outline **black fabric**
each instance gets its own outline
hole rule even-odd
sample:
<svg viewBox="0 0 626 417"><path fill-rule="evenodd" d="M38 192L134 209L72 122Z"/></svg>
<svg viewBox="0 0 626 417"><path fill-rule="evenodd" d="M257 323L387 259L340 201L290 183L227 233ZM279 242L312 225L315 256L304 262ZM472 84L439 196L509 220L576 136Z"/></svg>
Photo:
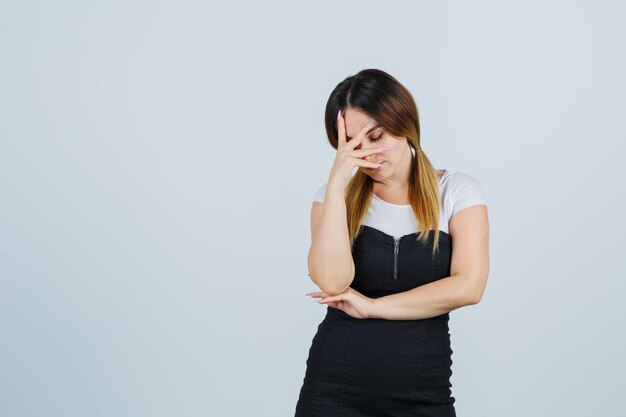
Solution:
<svg viewBox="0 0 626 417"><path fill-rule="evenodd" d="M449 313L421 320L357 319L328 305L327 312L314 335L306 363L306 370L295 411L295 417L385 417L420 416L455 417L454 399L451 395L452 353L448 323ZM439 235L439 251L432 255L434 236L432 229L425 244L416 241L417 233L405 235L398 239L370 226L363 225L355 243L352 254L355 264L355 276L351 287L369 297L375 298L404 291L450 276L451 236L442 230Z"/></svg>

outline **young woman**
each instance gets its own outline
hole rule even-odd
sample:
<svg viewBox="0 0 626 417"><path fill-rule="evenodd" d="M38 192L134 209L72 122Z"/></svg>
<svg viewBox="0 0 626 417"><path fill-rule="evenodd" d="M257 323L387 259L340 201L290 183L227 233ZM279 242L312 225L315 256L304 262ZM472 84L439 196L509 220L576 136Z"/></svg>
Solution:
<svg viewBox="0 0 626 417"><path fill-rule="evenodd" d="M362 416L455 416L454 399L451 394L451 347L448 323L450 311L479 302L485 289L489 266L488 243L488 216L484 191L477 179L460 171L434 168L420 146L420 128L417 107L409 91L390 75L380 70L368 69L347 78L336 86L326 105L325 122L328 139L337 152L328 180L315 195L311 213L312 242L308 259L309 276L321 291L308 294L327 307L326 315L318 327L309 351L306 370L295 411L296 417Z"/></svg>

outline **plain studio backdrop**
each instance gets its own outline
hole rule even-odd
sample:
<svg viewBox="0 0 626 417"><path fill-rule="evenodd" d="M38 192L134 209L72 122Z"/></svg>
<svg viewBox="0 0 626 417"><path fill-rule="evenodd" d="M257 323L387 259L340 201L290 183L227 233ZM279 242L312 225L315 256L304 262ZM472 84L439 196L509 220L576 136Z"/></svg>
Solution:
<svg viewBox="0 0 626 417"><path fill-rule="evenodd" d="M314 193L327 179L335 154L324 135L323 114L328 95L338 82L364 68L378 68L390 73L411 90L420 111L423 149L436 167L467 172L483 184L489 205L491 266L487 289L480 304L452 311L450 325L453 354L452 389L458 416L623 416L624 360L624 194L626 135L626 65L624 54L626 7L619 1L442 2L406 1L383 3L363 1L305 2L62 2L2 1L0 7L0 416L48 416L293 416L311 340L326 310L304 294L317 289L309 279L306 260L310 242L309 214Z"/></svg>

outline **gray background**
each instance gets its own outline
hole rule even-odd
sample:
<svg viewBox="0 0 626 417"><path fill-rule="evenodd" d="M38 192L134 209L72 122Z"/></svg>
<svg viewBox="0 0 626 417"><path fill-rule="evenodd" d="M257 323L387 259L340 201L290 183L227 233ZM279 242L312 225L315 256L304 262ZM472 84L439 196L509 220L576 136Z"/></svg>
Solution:
<svg viewBox="0 0 626 417"><path fill-rule="evenodd" d="M452 311L453 389L458 416L620 416L625 371L623 222L626 85L624 51L626 7L619 1L434 2L373 2L359 1L274 2L0 2L0 416L293 416L310 342L326 309L303 295L316 289L307 276L306 256L310 242L309 211L314 192L326 181L335 154L324 134L323 109L333 86L362 68L380 68L395 76L412 91L421 114L423 148L437 168L464 171L480 180L489 198L491 266L488 287L481 304Z"/></svg>

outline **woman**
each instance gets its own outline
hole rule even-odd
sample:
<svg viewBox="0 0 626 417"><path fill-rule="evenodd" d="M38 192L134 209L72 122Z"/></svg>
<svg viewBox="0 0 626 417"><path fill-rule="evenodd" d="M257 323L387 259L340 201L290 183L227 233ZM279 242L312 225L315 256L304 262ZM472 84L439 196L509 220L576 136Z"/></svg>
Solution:
<svg viewBox="0 0 626 417"><path fill-rule="evenodd" d="M456 416L450 389L452 353L448 323L450 310L479 303L485 288L488 274L488 218L484 189L475 178L459 171L434 169L420 145L420 130L417 107L409 91L390 75L380 70L368 69L346 79L335 87L327 103L325 121L328 139L337 152L328 180L317 192L311 213L312 242L308 259L309 275L321 291L308 294L327 307L326 316L319 325L310 347L306 371L296 407L296 417L327 416Z"/></svg>

